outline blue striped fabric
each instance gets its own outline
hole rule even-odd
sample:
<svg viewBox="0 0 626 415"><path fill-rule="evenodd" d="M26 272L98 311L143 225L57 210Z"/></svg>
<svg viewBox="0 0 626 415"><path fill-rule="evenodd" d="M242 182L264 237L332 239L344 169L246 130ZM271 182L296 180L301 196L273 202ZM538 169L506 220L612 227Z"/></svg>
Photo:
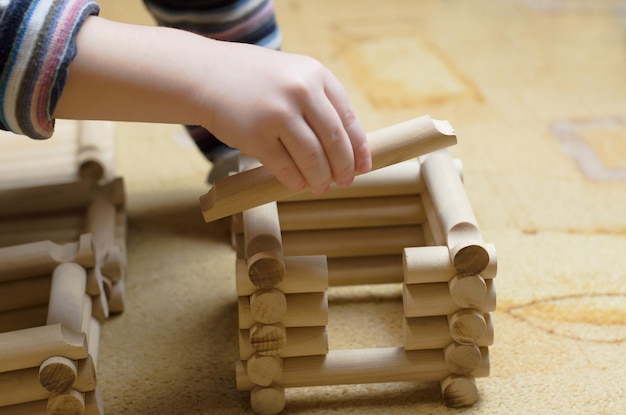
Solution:
<svg viewBox="0 0 626 415"><path fill-rule="evenodd" d="M51 137L54 129L53 111L65 83L68 67L76 53L75 37L86 17L99 12L99 5L93 0L1 0L0 8L0 128L39 139Z"/></svg>
<svg viewBox="0 0 626 415"><path fill-rule="evenodd" d="M269 0L144 0L146 6L156 20L159 25L182 29L215 39L254 44L275 49L280 49L282 41L280 31L275 19L274 2Z"/></svg>

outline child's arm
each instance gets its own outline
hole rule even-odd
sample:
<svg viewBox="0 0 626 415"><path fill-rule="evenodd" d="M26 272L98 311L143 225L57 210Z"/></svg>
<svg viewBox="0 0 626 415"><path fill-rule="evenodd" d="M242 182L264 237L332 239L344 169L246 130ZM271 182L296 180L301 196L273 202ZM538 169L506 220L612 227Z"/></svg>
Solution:
<svg viewBox="0 0 626 415"><path fill-rule="evenodd" d="M96 119L202 125L224 142L259 160L284 184L295 191L308 186L315 192L324 192L332 181L340 185L350 184L355 173L370 170L371 159L364 131L352 108L346 93L336 78L318 62L310 58L249 45L216 41L186 32L159 27L137 26L112 22L98 17L88 17L77 37L78 54L70 65L66 84L55 111L55 118Z"/></svg>

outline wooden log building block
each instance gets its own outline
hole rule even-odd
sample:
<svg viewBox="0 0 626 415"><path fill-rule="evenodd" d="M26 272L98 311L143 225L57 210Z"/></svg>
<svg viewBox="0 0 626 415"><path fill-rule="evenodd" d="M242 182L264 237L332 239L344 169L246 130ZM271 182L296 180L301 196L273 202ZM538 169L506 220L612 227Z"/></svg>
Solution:
<svg viewBox="0 0 626 415"><path fill-rule="evenodd" d="M455 342L462 344L476 344L480 346L488 346L493 344L494 340L494 328L491 313L482 313L473 309L461 309L447 317L450 335Z"/></svg>
<svg viewBox="0 0 626 415"><path fill-rule="evenodd" d="M253 284L259 288L272 288L285 278L285 264L280 225L276 203L272 202L243 211L245 251L248 267L248 275Z"/></svg>
<svg viewBox="0 0 626 415"><path fill-rule="evenodd" d="M483 303L487 295L487 282L479 275L457 275L448 282L449 291L453 302L460 307L465 308L477 308Z"/></svg>
<svg viewBox="0 0 626 415"><path fill-rule="evenodd" d="M449 282L453 277L457 275L457 271L450 257L449 249L445 246L427 246L423 247L408 247L403 250L403 269L404 279L407 284L433 283L436 282ZM479 275L484 279L492 279L496 277L497 271L497 261L495 247L492 243L485 244L489 255L489 262L487 266Z"/></svg>
<svg viewBox="0 0 626 415"><path fill-rule="evenodd" d="M0 313L0 333L4 333L14 331L33 328L34 327L44 326L46 324L48 308L47 302L45 305L37 306L28 308L24 308L7 311Z"/></svg>
<svg viewBox="0 0 626 415"><path fill-rule="evenodd" d="M372 156L372 171L391 165L456 144L456 137L452 126L446 121L433 120L429 115L414 119L367 134ZM265 167L261 166L238 174L217 180L207 194L200 197L201 208L205 222L216 220L250 208L286 198L294 193L280 183Z"/></svg>
<svg viewBox="0 0 626 415"><path fill-rule="evenodd" d="M103 179L110 179L114 170L114 154L115 136L116 132L115 123L103 121L80 121L78 126L76 164L78 165L78 174L80 178L92 181L97 182Z"/></svg>
<svg viewBox="0 0 626 415"><path fill-rule="evenodd" d="M93 318L89 327L89 332L87 338L88 349L88 353L92 360L95 368L97 369L98 364L100 343L101 325L97 319Z"/></svg>
<svg viewBox="0 0 626 415"><path fill-rule="evenodd" d="M281 203L278 204L278 212L282 231L322 229L393 226L421 224L425 221L425 215L420 195L409 195L407 196L377 197L321 200Z"/></svg>
<svg viewBox="0 0 626 415"><path fill-rule="evenodd" d="M125 287L125 283L124 279L116 281L111 281L107 278L104 278L106 299L107 299L109 313L122 313L125 309L125 302L126 294Z"/></svg>
<svg viewBox="0 0 626 415"><path fill-rule="evenodd" d="M94 266L95 262L90 234L81 234L77 241L62 245L46 240L20 245L13 245L0 248L0 282L49 274L59 264L65 262L75 262L86 267Z"/></svg>
<svg viewBox="0 0 626 415"><path fill-rule="evenodd" d="M51 185L46 185L0 190L0 198L3 202L0 206L0 218L4 219L34 215L58 213L82 209L86 209L97 194L111 201L116 206L125 206L125 194L123 178L116 178L103 185L96 185L87 181L80 181ZM31 202L37 199L37 203Z"/></svg>
<svg viewBox="0 0 626 415"><path fill-rule="evenodd" d="M38 378L40 383L47 391L55 393L63 393L68 391L76 381L78 377L78 365L76 361L60 356L52 356L47 359L39 366L38 373ZM33 400L37 399L29 399Z"/></svg>
<svg viewBox="0 0 626 415"><path fill-rule="evenodd" d="M282 349L279 350L277 355L281 357L291 357L315 355L325 355L329 350L327 329L326 326L320 326L318 327L286 327L286 337L288 340ZM249 330L239 330L239 352L241 360L246 360L258 352L251 345Z"/></svg>
<svg viewBox="0 0 626 415"><path fill-rule="evenodd" d="M421 172L421 165L417 159L415 158L395 164L357 176L349 187L340 187L333 184L330 186L329 190L322 194L316 195L309 192L304 192L293 195L279 201L279 208L282 203L287 203L305 201L360 198L379 197L389 197L413 195L417 195L421 193L425 190L425 185Z"/></svg>
<svg viewBox="0 0 626 415"><path fill-rule="evenodd" d="M84 304L84 296L86 291L87 277L85 269L80 265L73 263L66 263L58 265L53 272L47 321L47 325L57 324L61 324L73 331L80 332L82 327Z"/></svg>
<svg viewBox="0 0 626 415"><path fill-rule="evenodd" d="M478 399L478 390L474 376L466 376L453 374L440 381L440 385L444 402L448 407L459 408L473 405Z"/></svg>
<svg viewBox="0 0 626 415"><path fill-rule="evenodd" d="M25 403L7 406L0 406L0 415L49 415L48 408L48 398L40 400L27 402ZM97 389L94 391L85 393L85 408L84 415L104 415L104 412L102 398L100 393Z"/></svg>
<svg viewBox="0 0 626 415"><path fill-rule="evenodd" d="M287 301L286 296L282 291L275 289L264 289L254 292L249 298L250 311L253 318L260 323L269 324L277 323L283 320L287 311Z"/></svg>
<svg viewBox="0 0 626 415"><path fill-rule="evenodd" d="M254 387L250 393L251 409L258 415L277 415L283 410L286 404L285 391L282 386L274 384L267 387L258 386Z"/></svg>
<svg viewBox="0 0 626 415"><path fill-rule="evenodd" d="M461 309L452 299L448 285L445 283L430 283L426 284L404 284L403 291L403 299L404 313L406 317L417 317L443 315L447 315L452 314ZM487 288L487 293L483 302L477 309L484 313L494 311L496 306L496 299L495 286L492 280L485 280Z"/></svg>
<svg viewBox="0 0 626 415"><path fill-rule="evenodd" d="M482 321L485 325L481 327L479 323L472 326L473 330L467 329L464 325L461 329L449 323L450 318L446 316L425 316L427 317L404 318L403 325L404 349L409 350L442 349L454 342L459 338L463 340L463 344L475 344L482 347L493 345L493 324L488 325L483 316Z"/></svg>
<svg viewBox="0 0 626 415"><path fill-rule="evenodd" d="M246 376L254 385L269 386L281 379L283 375L283 359L278 356L269 356L255 355L246 360Z"/></svg>
<svg viewBox="0 0 626 415"><path fill-rule="evenodd" d="M327 258L322 255L311 255L307 256L289 256L285 257L285 279L274 287L286 294L299 293L322 292L327 290L328 286L328 267ZM248 296L254 293L258 288L249 280L247 269L247 263L245 259L238 259L236 262L236 289L238 296Z"/></svg>
<svg viewBox="0 0 626 415"><path fill-rule="evenodd" d="M86 212L86 222L85 231L92 234L93 245L97 263L99 268L103 264L109 250L115 243L115 231L116 207L112 201L101 195L95 195Z"/></svg>
<svg viewBox="0 0 626 415"><path fill-rule="evenodd" d="M63 356L75 360L85 359L88 355L86 335L70 329L60 324L51 324L22 330L0 333L0 342L3 346L0 350L0 372L36 367L50 356Z"/></svg>
<svg viewBox="0 0 626 415"><path fill-rule="evenodd" d="M458 273L477 275L485 269L489 262L489 256L487 251L472 208L460 177L456 171L449 150L440 150L421 158L424 179L443 232L455 267Z"/></svg>
<svg viewBox="0 0 626 415"><path fill-rule="evenodd" d="M459 344L455 342L452 342L444 348L444 357L446 364L452 373L457 374L468 375L474 372L479 367L482 357L482 353L478 345L472 344Z"/></svg>
<svg viewBox="0 0 626 415"><path fill-rule="evenodd" d="M5 233L32 235L51 235L51 239L58 234L62 235L64 231L72 230L76 235L80 235L84 228L85 222L84 213L80 210L74 211L35 215L5 219L0 222L0 230ZM43 240L47 239L43 237L39 239L33 239L33 241ZM2 240L9 240L7 236ZM78 239L77 236L74 240Z"/></svg>
<svg viewBox="0 0 626 415"><path fill-rule="evenodd" d="M277 356L287 343L287 333L285 327L280 324L265 324L257 323L249 329L249 340L251 345L258 355L265 356Z"/></svg>
<svg viewBox="0 0 626 415"><path fill-rule="evenodd" d="M40 367L33 367L10 371L0 372L0 407L15 405L46 399L57 393L65 393L73 389L87 392L95 390L95 382L84 375L90 376L92 375L80 367L87 363L86 359L77 362L60 356L54 356L45 360Z"/></svg>
<svg viewBox="0 0 626 415"><path fill-rule="evenodd" d="M100 270L103 275L114 283L123 279L124 279L127 262L125 250L124 249L117 238L115 236L114 244L110 246L105 257L102 262Z"/></svg>
<svg viewBox="0 0 626 415"><path fill-rule="evenodd" d="M48 304L51 285L51 277L49 274L38 277L27 278L1 283L0 284L0 313L12 310L36 307Z"/></svg>
<svg viewBox="0 0 626 415"><path fill-rule="evenodd" d="M402 257L398 254L390 255L378 255L366 257L354 257L332 258L328 259L328 270L329 286L335 286L366 285L376 284L399 283L403 281Z"/></svg>
<svg viewBox="0 0 626 415"><path fill-rule="evenodd" d="M329 311L328 304L328 296L326 292L314 292L310 293L298 293L285 295L287 311L279 322L286 327L303 327L324 326L328 324ZM248 329L258 322L254 317L251 310L250 299L247 297L239 297L238 301L239 329Z"/></svg>
<svg viewBox="0 0 626 415"><path fill-rule="evenodd" d="M283 358L282 375L276 382L285 387L302 387L393 382L425 382L438 381L452 374L445 361L443 350L430 350L406 351L401 348L380 348L376 349L344 350L330 351L326 356L311 356ZM236 361L236 377L237 389L241 391L252 390L256 384L248 377L246 362ZM489 357L487 348L481 348L482 358L479 366L471 375L477 377L489 376Z"/></svg>
<svg viewBox="0 0 626 415"><path fill-rule="evenodd" d="M321 230L283 232L283 246L285 254L290 256L307 255L325 255L329 258L401 254L405 246L421 246L425 244L423 230L420 225L403 226Z"/></svg>
<svg viewBox="0 0 626 415"><path fill-rule="evenodd" d="M61 394L54 394L48 398L47 407L47 411L49 415L83 415L86 408L85 394L75 390L71 390Z"/></svg>

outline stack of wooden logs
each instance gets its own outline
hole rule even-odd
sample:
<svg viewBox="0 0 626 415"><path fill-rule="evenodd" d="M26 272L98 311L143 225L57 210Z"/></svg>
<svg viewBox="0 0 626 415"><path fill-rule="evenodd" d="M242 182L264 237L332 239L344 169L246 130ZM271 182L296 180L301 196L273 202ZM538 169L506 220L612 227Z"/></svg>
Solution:
<svg viewBox="0 0 626 415"><path fill-rule="evenodd" d="M124 311L124 282L126 263L126 229L124 188L122 179L114 177L113 154L115 131L112 123L64 121L58 123L55 137L43 142L34 142L26 138L11 136L0 137L0 170L3 174L0 183L0 281L0 414L54 415L58 414L103 415L102 402L97 384L97 367L100 326L110 315ZM41 158L42 162L40 171L33 171Z"/></svg>
<svg viewBox="0 0 626 415"><path fill-rule="evenodd" d="M484 242L462 183L460 161L452 159L448 150L440 150L416 159L400 163L357 177L349 188L332 187L327 193L318 196L302 193L283 200L247 210L232 217L233 241L238 253L237 272L240 324L240 360L236 366L238 390L251 390L251 408L260 415L278 414L285 405L284 388L328 385L393 382L440 382L443 399L448 406L457 407L471 405L479 398L475 378L489 375L489 347L493 342L493 325L490 312L495 309L495 288L493 282L497 266L494 246ZM328 298L319 294L328 286L379 284L403 283L404 329L404 347L328 351L325 323L328 316ZM303 331L304 326L318 327Z"/></svg>

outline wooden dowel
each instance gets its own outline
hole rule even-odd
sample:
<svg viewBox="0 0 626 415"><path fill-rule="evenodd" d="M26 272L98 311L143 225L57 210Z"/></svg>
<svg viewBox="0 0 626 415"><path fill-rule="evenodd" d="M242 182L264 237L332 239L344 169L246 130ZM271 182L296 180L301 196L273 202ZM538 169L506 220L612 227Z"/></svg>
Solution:
<svg viewBox="0 0 626 415"><path fill-rule="evenodd" d="M300 327L323 326L328 325L328 296L326 292L314 292L312 293L298 293L286 295L286 312L280 323L287 327ZM239 297L238 302L239 328L243 329L247 329L251 327L257 322L252 313L250 307L250 301L248 297Z"/></svg>
<svg viewBox="0 0 626 415"><path fill-rule="evenodd" d="M372 171L456 144L456 137L452 126L446 121L433 120L430 116L424 116L379 130L368 135L372 158ZM265 167L261 166L238 174L217 180L212 189L200 198L201 208L204 220L208 222L225 217L244 210L270 202L283 199L295 193L291 191L280 183Z"/></svg>
<svg viewBox="0 0 626 415"><path fill-rule="evenodd" d="M487 288L486 281L479 275L456 275L448 283L449 292L453 302L463 308L477 308L483 303L487 293Z"/></svg>
<svg viewBox="0 0 626 415"><path fill-rule="evenodd" d="M282 349L278 351L278 356L283 357L290 357L316 355L325 355L329 350L327 329L326 326L321 326L317 327L286 327L286 337L288 340ZM249 330L239 330L239 352L241 360L246 360L258 352L251 345Z"/></svg>
<svg viewBox="0 0 626 415"><path fill-rule="evenodd" d="M72 263L65 263L57 266L53 272L48 311L47 324L55 324L59 323L76 332L80 332L82 327L84 304L84 297L86 290L86 283L87 277L85 269L80 265Z"/></svg>
<svg viewBox="0 0 626 415"><path fill-rule="evenodd" d="M481 350L477 345L471 344L459 344L455 342L452 342L444 348L444 357L446 364L452 373L457 374L468 375L474 372L479 367L482 357Z"/></svg>
<svg viewBox="0 0 626 415"><path fill-rule="evenodd" d="M89 332L87 338L88 350L89 356L91 356L94 366L97 369L98 364L100 343L101 324L96 318L92 318Z"/></svg>
<svg viewBox="0 0 626 415"><path fill-rule="evenodd" d="M403 299L404 313L406 317L417 317L441 315L449 315L461 309L452 299L448 285L445 283L429 283L427 284L404 284L403 295ZM487 288L487 294L482 304L477 309L483 313L494 311L496 306L496 298L495 287L492 280L485 280Z"/></svg>
<svg viewBox="0 0 626 415"><path fill-rule="evenodd" d="M466 407L475 403L478 399L478 390L474 376L465 376L453 374L440 381L440 385L444 402L448 407L457 408Z"/></svg>
<svg viewBox="0 0 626 415"><path fill-rule="evenodd" d="M101 265L101 273L113 282L116 282L124 278L126 265L126 260L125 253L116 238L112 246L110 246L104 259Z"/></svg>
<svg viewBox="0 0 626 415"><path fill-rule="evenodd" d="M403 281L402 259L401 255L380 255L365 257L355 257L333 258L328 259L328 264L329 286L335 286L364 285L375 284L398 283Z"/></svg>
<svg viewBox="0 0 626 415"><path fill-rule="evenodd" d="M246 361L246 373L247 377L254 385L269 386L280 379L283 374L283 359L278 356L265 356L255 355Z"/></svg>
<svg viewBox="0 0 626 415"><path fill-rule="evenodd" d="M404 279L407 284L433 283L436 282L448 282L458 273L450 257L449 249L445 246L427 246L425 247L408 247L403 250L403 267ZM489 255L489 262L487 266L479 275L484 279L490 279L495 278L497 271L497 262L495 250L495 246L489 243L485 245Z"/></svg>
<svg viewBox="0 0 626 415"><path fill-rule="evenodd" d="M279 204L291 202L319 200L342 199L376 197L389 197L411 195L415 195L419 194L425 190L425 186L421 172L421 166L418 160L415 158L363 174L356 177L351 185L347 187L340 187L332 184L327 192L320 195L316 195L309 192L304 192L296 194L281 200Z"/></svg>
<svg viewBox="0 0 626 415"><path fill-rule="evenodd" d="M23 308L7 311L0 313L0 333L26 329L42 326L46 324L48 308L47 304L28 308Z"/></svg>
<svg viewBox="0 0 626 415"><path fill-rule="evenodd" d="M401 348L379 348L377 349L345 350L334 350L323 356L311 356L287 358L283 358L283 370L282 377L276 381L284 387L302 387L393 382L428 382L440 380L451 374L444 357L443 350L430 350L406 351ZM236 366L236 373L237 389L241 391L253 389L254 385L246 374L246 363L238 360ZM479 366L472 375L476 377L488 376L489 370L489 357L487 348L481 348L482 358Z"/></svg>
<svg viewBox="0 0 626 415"><path fill-rule="evenodd" d="M455 340L449 326L448 317L444 316L428 316L424 317L405 318L403 325L404 348L408 350L443 349ZM488 331L486 327L480 333L474 334L470 334L463 336L466 344L475 344L479 346L489 346L493 344L493 326L490 326ZM459 337L458 330L455 331L455 337ZM466 342L470 336L472 341Z"/></svg>
<svg viewBox="0 0 626 415"><path fill-rule="evenodd" d="M110 248L114 245L115 237L115 227L116 209L114 204L105 197L98 195L93 200L86 212L86 231L92 234L93 245L96 258L98 264L102 264Z"/></svg>
<svg viewBox="0 0 626 415"><path fill-rule="evenodd" d="M63 393L69 390L76 381L78 374L78 366L76 362L61 356L52 356L47 359L39 366L38 373L38 378L41 385L50 392L57 393Z"/></svg>
<svg viewBox="0 0 626 415"><path fill-rule="evenodd" d="M77 228L65 228L51 231L37 230L22 232L8 234L4 232L0 234L0 247L7 247L15 245L29 244L34 242L45 241L50 241L59 244L66 244L76 241L80 236L81 230Z"/></svg>
<svg viewBox="0 0 626 415"><path fill-rule="evenodd" d="M64 212L46 215L12 218L0 222L0 231L3 233L17 233L34 234L38 232L43 234L48 232L53 235L58 231L69 229L73 230L78 234L82 233L85 225L85 219L82 211L75 211L73 212Z"/></svg>
<svg viewBox="0 0 626 415"><path fill-rule="evenodd" d="M248 275L253 284L259 288L270 288L280 283L285 278L285 267L284 256L280 225L276 203L272 202L243 211L245 251L248 267Z"/></svg>
<svg viewBox="0 0 626 415"><path fill-rule="evenodd" d="M51 284L51 279L50 275L45 275L40 277L28 278L12 281L0 283L0 313L5 311L35 307L48 304Z"/></svg>
<svg viewBox="0 0 626 415"><path fill-rule="evenodd" d="M322 200L316 201L291 202L278 204L278 211L282 231L321 229L392 226L420 224L425 221L425 215L419 194L407 196L379 197Z"/></svg>
<svg viewBox="0 0 626 415"><path fill-rule="evenodd" d="M446 317L447 318L450 334L454 341L461 344L476 344L480 346L488 346L494 343L494 330L492 318L490 313L482 313L476 310L470 309L462 309Z"/></svg>
<svg viewBox="0 0 626 415"><path fill-rule="evenodd" d="M249 297L249 304L252 317L258 322L266 324L273 324L282 321L287 311L287 302L285 294L281 291L276 289L265 289L261 290L258 290Z"/></svg>
<svg viewBox="0 0 626 415"><path fill-rule="evenodd" d="M27 402L45 399L49 398L50 392L40 384L38 375L39 369L38 367L27 368L11 371L5 371L0 373L0 403L0 407L21 404Z"/></svg>
<svg viewBox="0 0 626 415"><path fill-rule="evenodd" d="M260 415L278 415L284 408L286 403L285 392L284 388L282 386L274 384L267 387L258 386L254 387L250 393L250 399L251 407L255 414Z"/></svg>
<svg viewBox="0 0 626 415"><path fill-rule="evenodd" d="M84 359L88 355L86 338L84 334L69 329L60 324L51 324L22 330L0 333L0 342L3 346L0 350L0 372L37 367L46 359L51 356L62 356L74 360Z"/></svg>
<svg viewBox="0 0 626 415"><path fill-rule="evenodd" d="M284 348L287 342L287 335L285 327L280 324L262 324L258 323L251 327L249 331L249 342L258 355L269 356L278 356L280 351Z"/></svg>
<svg viewBox="0 0 626 415"><path fill-rule="evenodd" d="M322 255L311 255L307 256L289 256L285 257L285 277L283 281L274 287L287 294L296 293L323 292L328 288L328 266L326 257ZM257 288L249 279L247 271L247 264L245 259L238 259L236 262L236 291L239 296L248 296L255 292Z"/></svg>
<svg viewBox="0 0 626 415"><path fill-rule="evenodd" d="M48 398L40 400L27 402L20 404L5 406L0 406L0 415L49 415L47 408L48 402ZM104 415L102 400L101 396L98 390L85 393L85 408L84 415Z"/></svg>
<svg viewBox="0 0 626 415"><path fill-rule="evenodd" d="M73 389L65 393L52 395L48 398L47 411L49 415L84 415L86 403L84 394Z"/></svg>
<svg viewBox="0 0 626 415"><path fill-rule="evenodd" d="M77 362L77 376L76 381L73 385L73 389L74 389L80 392L87 392L95 390L97 385L97 375L95 363L92 356L90 354L88 357Z"/></svg>
<svg viewBox="0 0 626 415"><path fill-rule="evenodd" d="M108 301L108 308L110 313L122 313L125 309L125 300L126 296L125 287L125 282L123 279L110 283L110 289L105 290L107 294L106 296ZM105 278L104 280L106 281L109 279Z"/></svg>
<svg viewBox="0 0 626 415"><path fill-rule="evenodd" d="M111 201L117 206L123 206L125 202L125 197L123 179L117 178L101 186L85 181L80 181L51 185L46 185L0 190L0 198L3 202L0 206L0 217L4 218L33 215L45 213L49 214L86 208L91 202L95 195L100 195ZM32 203L35 199L38 203Z"/></svg>
<svg viewBox="0 0 626 415"><path fill-rule="evenodd" d="M421 193L421 196L423 205L425 210L426 218L426 222L423 226L428 228L428 232L425 232L425 237L428 245L447 246L445 236L440 223L437 213L433 204L431 196L428 192Z"/></svg>
<svg viewBox="0 0 626 415"><path fill-rule="evenodd" d="M486 268L489 262L489 256L484 245L482 235L480 231L472 208L460 177L456 171L449 151L441 150L421 158L424 179L448 246L450 250L454 265L458 272L474 275L478 274Z"/></svg>
<svg viewBox="0 0 626 415"><path fill-rule="evenodd" d="M77 143L77 154L76 156L79 176L84 179L96 182L104 178L110 178L114 169L114 162L115 156L114 152L116 128L114 122L100 121L80 121L78 126Z"/></svg>
<svg viewBox="0 0 626 415"><path fill-rule="evenodd" d="M305 255L325 255L329 258L400 254L406 246L421 246L425 243L422 226L418 225L405 226L372 228L337 229L331 230L296 231L283 233L283 245L285 254L290 256Z"/></svg>

